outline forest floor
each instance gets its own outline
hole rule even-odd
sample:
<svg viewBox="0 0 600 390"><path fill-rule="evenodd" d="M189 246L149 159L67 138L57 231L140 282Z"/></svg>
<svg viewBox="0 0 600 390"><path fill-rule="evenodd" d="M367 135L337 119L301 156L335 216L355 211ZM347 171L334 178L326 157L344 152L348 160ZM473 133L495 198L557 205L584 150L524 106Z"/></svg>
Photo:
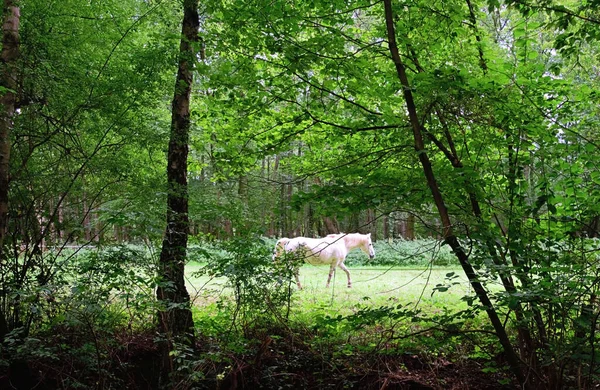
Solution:
<svg viewBox="0 0 600 390"><path fill-rule="evenodd" d="M511 381L510 373L486 372L483 365L473 360L453 362L440 358L428 361L416 355L404 354L380 354L374 353L356 354L344 357L326 358L296 341L284 337L278 338L267 336L257 344L250 354L232 354L219 362L205 363L195 368L202 371L204 377L191 387L197 389L306 389L314 390L327 389L369 389L436 390L448 389L457 390L479 389L499 390L518 389L517 385ZM153 383L156 378L139 376L145 372L152 376L156 371L150 367L145 368L138 366L138 370L130 379L137 378L126 388L154 389ZM205 350L211 343L207 340L200 340L198 346L206 356L217 351ZM135 354L130 357L135 360Z"/></svg>
<svg viewBox="0 0 600 390"><path fill-rule="evenodd" d="M248 389L365 389L440 390L445 389L462 390L473 389L506 390L519 388L511 381L509 372L486 372L484 363L469 359L453 362L443 358L427 359L417 355L405 353L356 352L349 356L333 355L309 345L310 339L303 340L295 339L298 335L279 336L271 334L250 338L252 344L242 352L225 351L214 339L198 336L196 353L189 351L187 364L183 369L192 379L173 388L180 389L218 389L225 390ZM135 390L151 390L158 389L160 359L153 332L115 336L112 350L102 352L103 360L92 364L82 356L86 344L78 345L81 341L76 334L69 334L72 330L65 329L52 341L70 340L72 351L55 349L53 355L39 355L26 361L15 361L8 367L0 365L0 389L31 389L44 390L67 389L106 389L115 388Z"/></svg>
<svg viewBox="0 0 600 390"><path fill-rule="evenodd" d="M481 365L473 361L455 363L442 359L428 362L415 355L404 354L400 355L390 355L358 354L351 357L339 358L323 361L322 356L315 356L313 352L296 348L292 349L284 342L277 342L271 339L264 353L260 347L257 355L236 362L237 367L231 371L221 384L220 388L301 389L416 389L422 390L447 389L515 389L508 378L500 374L483 372Z"/></svg>

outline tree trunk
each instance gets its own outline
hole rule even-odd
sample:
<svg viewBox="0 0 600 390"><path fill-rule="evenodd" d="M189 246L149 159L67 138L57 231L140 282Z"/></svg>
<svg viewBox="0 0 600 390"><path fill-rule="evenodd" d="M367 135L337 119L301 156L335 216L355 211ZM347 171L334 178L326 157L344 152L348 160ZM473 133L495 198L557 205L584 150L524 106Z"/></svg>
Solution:
<svg viewBox="0 0 600 390"><path fill-rule="evenodd" d="M16 64L20 54L19 35L20 11L16 0L5 0L3 10L2 39L2 46L0 68L0 173L0 267L5 259L5 240L8 233L9 205L9 183L10 179L9 170L10 153L11 149L10 134L13 127L13 121L16 105L17 75L18 69ZM0 343L8 331L8 327L4 312L0 310Z"/></svg>
<svg viewBox="0 0 600 390"><path fill-rule="evenodd" d="M415 238L415 233L414 229L415 223L415 218L413 214L409 213L405 222L405 238L408 240L414 240Z"/></svg>
<svg viewBox="0 0 600 390"><path fill-rule="evenodd" d="M377 241L378 237L377 236L377 223L376 214L374 209L367 209L366 211L367 217L366 215L367 221L366 220L368 232L369 231L371 233L371 237L373 241Z"/></svg>
<svg viewBox="0 0 600 390"><path fill-rule="evenodd" d="M389 219L389 216L387 215L386 214L383 218L383 238L387 240L388 239L390 238Z"/></svg>
<svg viewBox="0 0 600 390"><path fill-rule="evenodd" d="M190 97L193 79L193 66L195 59L194 43L198 41L199 20L197 0L184 0L184 13L182 25L182 36L180 44L179 64L173 100L167 170L168 189L167 204L167 224L162 246L159 263L159 277L163 280L157 291L157 298L162 304L162 310L158 311L159 327L165 340L162 344L163 363L161 369L161 381L168 384L169 376L176 373L175 362L170 355L175 343L194 344L194 336L192 314L190 308L190 297L185 286L184 271L189 227L188 216L187 163L190 123Z"/></svg>
<svg viewBox="0 0 600 390"><path fill-rule="evenodd" d="M419 118L404 65L400 56L396 42L394 20L391 0L384 0L384 8L389 50L402 86L414 138L415 148L442 223L442 232L445 242L450 246L457 257L476 294L486 311L500 343L503 347L509 365L513 373L521 385L525 388L530 388L529 383L526 379L521 368L520 361L512 346L505 329L484 288L479 281L476 273L469 261L469 257L453 232L451 219L436 180L432 165L425 148L423 137L423 130Z"/></svg>
<svg viewBox="0 0 600 390"><path fill-rule="evenodd" d="M392 215L392 222L391 220L392 228L392 237L395 238L403 238L404 236L404 228L403 224L402 213L397 212L393 212Z"/></svg>
<svg viewBox="0 0 600 390"><path fill-rule="evenodd" d="M354 212L350 214L349 221L349 231L352 232L359 232L361 231L360 212Z"/></svg>
<svg viewBox="0 0 600 390"><path fill-rule="evenodd" d="M298 235L299 230L296 225L294 218L294 214L291 209L291 202L293 194L293 184L289 183L290 184L285 184L285 204L284 202L286 212L285 215L285 222L286 230L284 235L288 237L293 237Z"/></svg>
<svg viewBox="0 0 600 390"><path fill-rule="evenodd" d="M279 190L279 213L277 221L278 229L277 227L278 235L283 236L287 236L289 232L288 231L286 222L287 206L285 194L285 189L286 185L281 182Z"/></svg>
<svg viewBox="0 0 600 390"><path fill-rule="evenodd" d="M325 227L326 233L325 235L339 233L340 231L338 222L336 218L334 217L330 217L324 216L322 219Z"/></svg>

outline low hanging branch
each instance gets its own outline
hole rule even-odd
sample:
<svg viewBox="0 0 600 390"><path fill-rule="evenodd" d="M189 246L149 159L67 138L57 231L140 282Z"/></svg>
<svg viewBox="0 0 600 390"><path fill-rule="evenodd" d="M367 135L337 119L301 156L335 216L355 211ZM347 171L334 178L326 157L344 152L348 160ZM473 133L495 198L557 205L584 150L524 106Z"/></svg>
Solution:
<svg viewBox="0 0 600 390"><path fill-rule="evenodd" d="M407 77L406 70L399 53L397 46L393 12L390 0L383 0L389 50L396 69L397 74L402 86L413 134L416 150L435 204L443 225L443 236L446 243L452 248L481 303L485 308L497 336L505 352L507 360L513 373L525 389L530 387L522 371L520 361L512 346L505 329L493 306L485 289L480 283L464 249L453 232L451 220L441 192L437 183L430 160L426 151L423 138L423 130L417 114L417 110Z"/></svg>

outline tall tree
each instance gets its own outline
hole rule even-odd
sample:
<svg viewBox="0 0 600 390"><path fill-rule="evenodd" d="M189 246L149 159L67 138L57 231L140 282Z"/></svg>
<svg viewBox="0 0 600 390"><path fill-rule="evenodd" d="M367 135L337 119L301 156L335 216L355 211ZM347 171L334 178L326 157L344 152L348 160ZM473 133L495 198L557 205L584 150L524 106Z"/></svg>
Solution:
<svg viewBox="0 0 600 390"><path fill-rule="evenodd" d="M418 156L435 204L442 222L443 236L446 243L452 248L472 286L488 315L498 338L505 351L511 369L523 387L529 389L529 384L523 374L518 356L514 350L505 328L484 287L480 282L466 252L453 232L453 224L443 195L433 170L431 161L426 150L423 135L424 131L416 107L404 64L401 58L396 41L396 35L393 10L391 0L384 0L385 17L389 50L396 69L397 75L401 84L412 129L416 152Z"/></svg>
<svg viewBox="0 0 600 390"><path fill-rule="evenodd" d="M180 29L180 12L153 12L160 6L166 8L167 1L151 5L142 0L134 0L111 4L78 0L50 3L40 0L30 0L20 10L18 37L5 38L2 51L8 53L17 41L19 47L18 70L11 69L9 60L2 61L1 69L14 71L13 76L4 79L18 88L0 88L4 92L17 92L16 97L2 93L3 102L14 99L20 113L4 123L9 126L8 141L10 160L10 186L2 184L0 189L9 191L8 227L3 230L3 255L0 267L0 314L9 332L19 327L21 337L38 326L39 310L25 302L29 299L36 299L39 289L54 284L63 267L60 253L66 244L85 243L82 224L91 215L98 215L96 233L109 232L110 225L125 225L161 237L164 213L155 206L153 219L146 212L139 221L132 221L131 205L138 204L163 204L164 192L138 191L142 188L157 188L163 184L164 137L168 134L169 112L164 106L164 99L168 98L173 76L172 59L176 56L179 39L172 36ZM153 31L158 24L171 32L159 41ZM7 32L15 28L15 10L8 14ZM70 13L74 8L81 12L75 17ZM48 252L46 244L56 249ZM105 239L111 240L110 232Z"/></svg>
<svg viewBox="0 0 600 390"><path fill-rule="evenodd" d="M193 75L199 26L198 0L184 0L183 19L178 68L172 105L172 115L167 163L168 194L167 199L167 223L159 263L159 271L162 282L157 291L157 298L164 305L159 312L159 328L166 338L163 353L162 377L165 382L169 374L174 372L175 368L170 353L177 341L192 345L194 339L193 322L190 306L190 297L185 286L184 271L189 228L188 209L187 165L190 123L190 97L193 80Z"/></svg>
<svg viewBox="0 0 600 390"><path fill-rule="evenodd" d="M0 69L0 188L0 266L4 258L4 245L8 227L9 193L9 176L11 143L10 136L13 125L13 118L16 110L17 82L17 61L20 53L19 40L20 10L15 0L5 0L3 10L2 39L2 49L0 57L2 63ZM8 329L4 313L0 310L0 340L2 340Z"/></svg>

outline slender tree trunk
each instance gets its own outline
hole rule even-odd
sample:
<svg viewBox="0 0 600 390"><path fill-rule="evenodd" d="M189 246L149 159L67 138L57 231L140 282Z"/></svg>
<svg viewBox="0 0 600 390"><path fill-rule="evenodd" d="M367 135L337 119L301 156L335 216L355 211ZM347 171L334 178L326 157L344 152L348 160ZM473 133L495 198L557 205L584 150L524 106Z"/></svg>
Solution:
<svg viewBox="0 0 600 390"><path fill-rule="evenodd" d="M293 194L293 184L285 184L285 203L284 203L286 211L285 218L286 233L283 235L290 237L298 235L298 228L296 225L294 218L294 213L292 212L290 207Z"/></svg>
<svg viewBox="0 0 600 390"><path fill-rule="evenodd" d="M403 225L402 214L398 212L394 212L392 215L392 222L391 220L392 228L392 237L395 238L404 238L404 230Z"/></svg>
<svg viewBox="0 0 600 390"><path fill-rule="evenodd" d="M158 312L159 328L166 340L162 345L163 361L161 376L163 384L168 383L169 376L176 373L175 363L170 354L174 347L174 343L194 344L194 336L192 314L190 308L190 297L185 286L184 271L189 227L188 215L187 163L190 122L190 97L193 80L193 71L195 59L194 43L198 41L199 20L198 9L198 0L184 0L184 13L182 25L182 36L180 45L179 64L172 107L172 113L167 170L168 187L167 206L167 224L160 256L159 271L163 282L157 290L157 299L163 303L163 309Z"/></svg>
<svg viewBox="0 0 600 390"><path fill-rule="evenodd" d="M333 217L329 217L325 216L322 218L325 228L326 234L340 233L339 225L338 221Z"/></svg>
<svg viewBox="0 0 600 390"><path fill-rule="evenodd" d="M366 212L367 224L367 228L371 235L373 241L377 241L378 237L377 236L377 223L376 214L374 209L367 209Z"/></svg>
<svg viewBox="0 0 600 390"><path fill-rule="evenodd" d="M390 238L389 220L389 216L387 215L386 214L383 218L383 236L386 240Z"/></svg>
<svg viewBox="0 0 600 390"><path fill-rule="evenodd" d="M515 315L520 345L519 349L523 361L529 362L529 369L536 371L539 366L532 335L525 319L526 317L522 304L518 304L513 308ZM431 141L442 151L448 160L455 169L462 170L463 165L455 148L455 144L444 117L440 111L436 110L438 118L443 126L448 148L430 132L425 132ZM486 246L493 261L498 266L500 279L506 291L512 295L517 291L507 263L506 256L501 254L494 244L487 240ZM515 202L514 190L516 186L517 159L511 143L509 141L508 154L508 159L510 167L507 177L511 205ZM473 184L466 180L465 187L471 206L473 214L477 219L478 223L484 225L481 208ZM532 282L524 273L517 273L523 287L531 286ZM503 228L507 242L505 247L510 248L509 243L512 235L511 222L507 228ZM509 257L512 261L512 266L516 268L522 267L517 260L516 256L512 256L513 251L509 250ZM532 305L532 310L538 324L543 324L538 310ZM545 335L545 329L539 328L539 336L544 346L546 344ZM480 50L480 59L483 54ZM474 14L470 15L474 18Z"/></svg>
<svg viewBox="0 0 600 390"><path fill-rule="evenodd" d="M415 233L414 229L415 223L415 218L413 214L409 213L407 216L405 223L405 238L408 240L414 240L415 238Z"/></svg>
<svg viewBox="0 0 600 390"><path fill-rule="evenodd" d="M359 232L361 227L360 216L360 212L354 212L349 216L349 220L350 230L348 231L355 232Z"/></svg>
<svg viewBox="0 0 600 390"><path fill-rule="evenodd" d="M9 168L10 155L11 149L10 134L13 127L13 119L15 112L16 101L17 75L17 61L20 53L19 40L20 9L14 0L5 0L3 10L2 39L2 45L0 69L0 171L0 259L3 253L4 241L7 235L8 217Z"/></svg>
<svg viewBox="0 0 600 390"><path fill-rule="evenodd" d="M432 166L425 148L423 137L423 130L419 118L404 65L400 56L396 42L394 20L391 0L384 0L384 6L389 50L402 86L413 134L416 150L435 204L442 223L442 233L445 241L450 246L457 257L476 294L486 311L498 338L505 352L508 364L519 382L525 389L530 387L522 371L520 361L512 346L502 322L493 306L485 289L478 280L477 274L470 263L468 256L453 233L452 224L443 196L438 186Z"/></svg>
<svg viewBox="0 0 600 390"><path fill-rule="evenodd" d="M11 147L10 134L13 127L13 119L16 107L17 73L17 63L20 53L19 35L20 11L16 0L5 0L3 10L2 39L2 50L0 56L0 148L0 267L4 263L6 255L5 248L5 240L8 233L9 205L9 167ZM4 312L0 309L0 342L9 330Z"/></svg>
<svg viewBox="0 0 600 390"><path fill-rule="evenodd" d="M279 190L279 213L277 221L278 229L277 228L279 236L288 236L289 232L288 231L286 222L287 218L286 219L287 211L287 205L285 195L285 189L286 185L281 182Z"/></svg>
<svg viewBox="0 0 600 390"><path fill-rule="evenodd" d="M314 227L314 215L312 206L310 204L306 204L304 207L305 216L304 217L305 224L304 231L306 236L309 237L313 237L315 232Z"/></svg>

